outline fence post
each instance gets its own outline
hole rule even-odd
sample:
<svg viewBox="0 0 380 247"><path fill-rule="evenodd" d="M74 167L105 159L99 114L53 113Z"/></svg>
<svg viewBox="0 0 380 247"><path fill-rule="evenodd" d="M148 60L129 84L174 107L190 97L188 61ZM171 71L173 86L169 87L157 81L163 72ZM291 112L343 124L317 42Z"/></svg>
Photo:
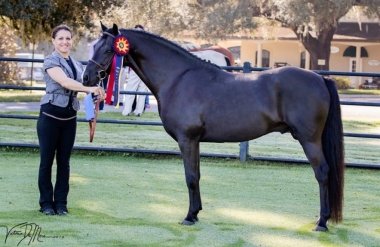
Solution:
<svg viewBox="0 0 380 247"><path fill-rule="evenodd" d="M247 159L249 154L248 155L249 143L250 142L246 141L244 142L240 142L240 161L242 162L246 162ZM251 63L249 62L244 62L243 67L243 73L251 73Z"/></svg>

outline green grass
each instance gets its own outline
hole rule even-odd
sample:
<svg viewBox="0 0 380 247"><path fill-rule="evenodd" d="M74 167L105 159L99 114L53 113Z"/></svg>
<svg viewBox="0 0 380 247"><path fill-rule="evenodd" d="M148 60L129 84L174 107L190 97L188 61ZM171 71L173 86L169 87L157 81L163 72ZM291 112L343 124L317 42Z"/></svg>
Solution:
<svg viewBox="0 0 380 247"><path fill-rule="evenodd" d="M344 90L338 90L339 92L339 94L354 94L371 95L380 95L380 90L373 90L357 89L348 89Z"/></svg>
<svg viewBox="0 0 380 247"><path fill-rule="evenodd" d="M11 90L1 90L0 88L0 102L39 102L41 98L41 97L44 93L44 91L39 91ZM346 90L339 90L339 94L357 94L376 95L380 95L380 90L374 90L352 89L348 89ZM77 96L82 100L84 98L85 94L82 93ZM43 84L37 84L33 86L39 87L43 87L45 85Z"/></svg>
<svg viewBox="0 0 380 247"><path fill-rule="evenodd" d="M42 95L44 95L46 91L41 91L33 90L35 91L19 90L6 90L0 89L0 102L39 102L41 99ZM78 93L78 99L83 100L85 95L84 93L80 93L79 95ZM44 87L46 85L41 85L37 84L32 86L40 87Z"/></svg>
<svg viewBox="0 0 380 247"><path fill-rule="evenodd" d="M177 143L164 131L163 127L159 126L120 124L112 124L98 123L93 142L89 143L89 130L88 123L79 122L75 146L104 147L144 149L179 151ZM255 156L276 157L285 158L306 159L300 144L292 138L290 134L272 133L249 142L249 151L250 155ZM36 133L36 120L27 120L0 118L0 142L5 143L29 143L38 144ZM380 158L380 143L378 139L345 137L346 162L353 163L379 164ZM370 121L344 120L344 131L352 133L380 134L380 121ZM215 153L222 154L239 155L239 143L201 143L201 153ZM157 113L146 113L140 118L132 117L128 119L134 120L159 122L161 121ZM126 120L119 112L108 112L103 114L99 115L99 119L105 119ZM6 112L6 114L28 115L37 116L38 112ZM84 113L79 111L78 116L84 119Z"/></svg>
<svg viewBox="0 0 380 247"><path fill-rule="evenodd" d="M72 157L69 202L70 214L66 217L47 217L38 212L38 194L37 179L39 159L37 149L0 148L0 225L10 227L23 222L36 223L41 229L41 234L58 238L42 238L43 243L35 241L30 245L41 246L313 246L380 247L380 195L379 170L346 169L344 219L342 223L329 225L329 233L311 232L319 213L318 187L311 166L249 161L241 163L233 159L201 159L201 186L203 209L199 214L200 220L196 225L189 227L180 225L188 210L188 195L184 176L182 160L177 156L137 155L139 154L76 151ZM159 126L112 124L98 123L93 144L89 142L89 123L78 123L78 131L75 145L166 150L179 151L177 143ZM288 134L273 133L249 142L250 155L257 156L306 159L300 145ZM38 144L36 133L36 121L0 118L0 142L32 143ZM345 139L346 162L380 164L380 144L377 139L349 138ZM344 120L344 132L380 134L380 121ZM208 153L239 154L239 143L201 143L201 152ZM157 113L146 113L142 117L129 119L143 121L160 121ZM99 119L126 119L118 112L109 112L99 115ZM13 234L4 246L14 246L21 239ZM0 113L37 116L38 112L4 112ZM4 241L5 227L0 227L0 243ZM79 112L79 117L83 118L85 113Z"/></svg>
<svg viewBox="0 0 380 247"><path fill-rule="evenodd" d="M52 216L45 216L38 212L38 195L37 179L39 159L38 151L32 150L12 151L2 148L0 152L0 225L10 227L23 222L36 223L41 229L41 234L61 238L41 238L42 242L32 241L31 246L269 246L308 246L355 247L360 246L371 247L380 246L380 185L379 180L380 170L346 169L344 220L341 224L329 224L329 232L323 233L311 231L319 213L318 187L311 168L307 165L287 165L279 163L255 162L251 161L244 163L229 159L201 159L201 188L203 209L199 214L200 221L193 226L183 226L179 224L188 212L188 196L181 159L177 156L133 155L127 157L122 154L93 153L86 155L82 152L74 152L71 161L71 177L68 209L70 214L66 217ZM16 246L21 236L13 235L8 238L6 246ZM0 229L0 241L4 242L5 228ZM20 245L26 245L25 241Z"/></svg>

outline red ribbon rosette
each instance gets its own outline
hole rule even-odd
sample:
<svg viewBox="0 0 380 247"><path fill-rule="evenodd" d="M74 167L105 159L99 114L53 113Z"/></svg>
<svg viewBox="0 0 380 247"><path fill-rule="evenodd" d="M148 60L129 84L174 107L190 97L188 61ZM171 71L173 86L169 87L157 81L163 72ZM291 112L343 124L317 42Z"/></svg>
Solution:
<svg viewBox="0 0 380 247"><path fill-rule="evenodd" d="M122 36L123 35L119 35L115 37L113 45L113 48L117 54L118 55L120 56L124 56L129 52L130 46L129 42L126 37Z"/></svg>

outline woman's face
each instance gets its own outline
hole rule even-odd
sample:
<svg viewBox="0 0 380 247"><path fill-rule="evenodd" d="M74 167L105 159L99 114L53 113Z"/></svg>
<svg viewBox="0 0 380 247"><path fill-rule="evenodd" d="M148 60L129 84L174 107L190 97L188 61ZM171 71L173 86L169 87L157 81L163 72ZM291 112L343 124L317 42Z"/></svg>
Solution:
<svg viewBox="0 0 380 247"><path fill-rule="evenodd" d="M69 31L65 30L61 30L59 31L58 31L55 37L55 38L52 39L52 43L54 44L55 50L56 50L62 55L65 57L67 57L72 46L72 41L71 34Z"/></svg>

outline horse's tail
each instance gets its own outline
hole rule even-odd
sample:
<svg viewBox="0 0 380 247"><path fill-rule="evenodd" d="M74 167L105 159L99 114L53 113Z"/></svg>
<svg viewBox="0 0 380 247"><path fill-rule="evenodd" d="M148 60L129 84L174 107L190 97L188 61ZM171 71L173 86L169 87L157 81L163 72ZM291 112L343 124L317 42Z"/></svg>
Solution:
<svg viewBox="0 0 380 247"><path fill-rule="evenodd" d="M331 220L334 222L340 222L342 219L343 193L344 181L344 171L345 167L344 158L343 129L339 96L334 81L329 78L323 78L330 94L330 102L329 111L323 133L322 138L322 147L325 158L330 168L328 178L328 189L329 201L331 212Z"/></svg>

